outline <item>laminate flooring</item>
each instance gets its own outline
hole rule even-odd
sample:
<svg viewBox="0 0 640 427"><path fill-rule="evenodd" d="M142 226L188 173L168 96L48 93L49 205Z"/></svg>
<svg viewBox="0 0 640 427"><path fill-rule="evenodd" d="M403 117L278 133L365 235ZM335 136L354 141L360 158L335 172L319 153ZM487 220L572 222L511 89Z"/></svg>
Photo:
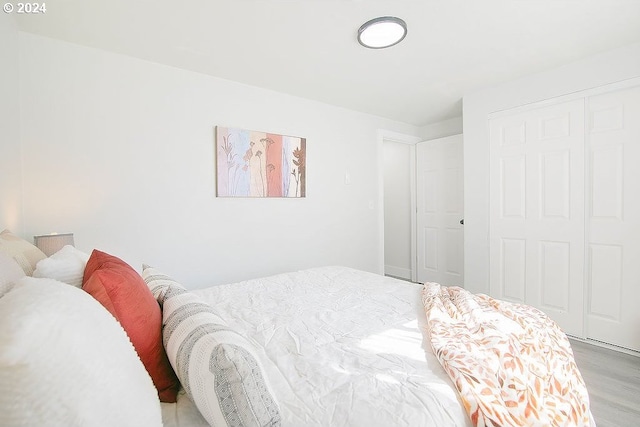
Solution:
<svg viewBox="0 0 640 427"><path fill-rule="evenodd" d="M592 413L598 427L633 427L640 426L640 357L627 354L572 339L571 344L576 362L586 384L589 393Z"/></svg>

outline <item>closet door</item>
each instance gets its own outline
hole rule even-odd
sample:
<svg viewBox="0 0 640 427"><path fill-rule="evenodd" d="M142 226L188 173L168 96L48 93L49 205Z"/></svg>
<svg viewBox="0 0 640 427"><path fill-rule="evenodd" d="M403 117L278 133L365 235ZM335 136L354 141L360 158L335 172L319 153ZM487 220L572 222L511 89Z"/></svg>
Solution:
<svg viewBox="0 0 640 427"><path fill-rule="evenodd" d="M540 309L557 322L567 334L584 337L584 100L578 100L503 115L489 120L490 145L490 294L497 298L531 305Z"/></svg>
<svg viewBox="0 0 640 427"><path fill-rule="evenodd" d="M588 155L587 204L588 228L587 273L586 282L588 289L587 334L589 338L640 351L640 86L587 98Z"/></svg>

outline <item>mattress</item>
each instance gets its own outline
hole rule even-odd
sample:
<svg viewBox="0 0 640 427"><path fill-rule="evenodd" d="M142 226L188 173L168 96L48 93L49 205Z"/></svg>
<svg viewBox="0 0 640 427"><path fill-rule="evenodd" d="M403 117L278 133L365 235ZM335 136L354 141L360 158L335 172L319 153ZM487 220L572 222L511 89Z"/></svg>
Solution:
<svg viewBox="0 0 640 427"><path fill-rule="evenodd" d="M420 297L422 286L345 267L323 267L192 291L206 300L231 327L255 342L260 349L260 361L270 382L281 413L283 426L471 426L470 421L449 378L432 352L425 327L426 317ZM166 427L208 426L185 392L181 392L175 404L162 403L163 420Z"/></svg>

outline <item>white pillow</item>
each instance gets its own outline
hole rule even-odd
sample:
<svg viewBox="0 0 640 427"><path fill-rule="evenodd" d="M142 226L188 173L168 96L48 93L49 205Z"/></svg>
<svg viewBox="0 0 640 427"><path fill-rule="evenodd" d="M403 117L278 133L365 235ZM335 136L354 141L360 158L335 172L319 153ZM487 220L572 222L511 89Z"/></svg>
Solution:
<svg viewBox="0 0 640 427"><path fill-rule="evenodd" d="M0 299L0 426L162 426L160 403L153 383L122 328L111 314L86 292L55 280L26 277L19 280L14 288Z"/></svg>
<svg viewBox="0 0 640 427"><path fill-rule="evenodd" d="M14 258L23 270L25 274L31 276L38 261L47 257L42 251L32 244L14 234L9 230L5 229L0 234L0 252L5 254Z"/></svg>
<svg viewBox="0 0 640 427"><path fill-rule="evenodd" d="M279 426L281 422L280 412L267 377L257 355L258 348L245 337L228 327L209 305L197 296L187 291L179 284L151 267L145 267L142 276L163 309L163 341L170 361L182 385L210 426L224 427L240 425L247 426Z"/></svg>
<svg viewBox="0 0 640 427"><path fill-rule="evenodd" d="M70 245L65 245L63 248L49 257L41 260L37 263L35 271L33 273L33 277L54 279L81 288L82 284L85 266L90 256Z"/></svg>
<svg viewBox="0 0 640 427"><path fill-rule="evenodd" d="M14 283L19 279L25 276L25 274L23 270L14 258L10 256L0 252L0 298L13 287Z"/></svg>

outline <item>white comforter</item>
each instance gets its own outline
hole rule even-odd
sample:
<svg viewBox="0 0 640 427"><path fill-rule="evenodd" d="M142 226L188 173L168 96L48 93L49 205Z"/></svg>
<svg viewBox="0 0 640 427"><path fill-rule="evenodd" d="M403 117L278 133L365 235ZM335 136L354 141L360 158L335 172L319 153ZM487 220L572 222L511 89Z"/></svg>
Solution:
<svg viewBox="0 0 640 427"><path fill-rule="evenodd" d="M233 328L244 332L264 350L262 362L273 388L280 407L284 426L298 427L309 426L464 426L471 425L460 400L447 375L433 354L424 325L426 320L421 300L421 286L344 267L325 267L193 291L208 301ZM207 426L187 396L181 393L177 404L163 404L163 419L166 427Z"/></svg>

